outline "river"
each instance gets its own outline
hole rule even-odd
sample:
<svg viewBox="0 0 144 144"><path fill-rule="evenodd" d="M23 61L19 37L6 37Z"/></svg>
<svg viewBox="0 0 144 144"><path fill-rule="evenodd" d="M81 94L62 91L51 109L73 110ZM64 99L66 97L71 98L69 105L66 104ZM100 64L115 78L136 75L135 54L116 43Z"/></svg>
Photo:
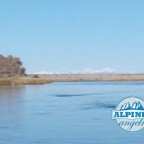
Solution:
<svg viewBox="0 0 144 144"><path fill-rule="evenodd" d="M144 129L138 132L128 132L119 127L115 120L112 120L112 111L122 99L131 96L137 96L144 99L144 82L58 82L44 85L26 86L6 86L0 87L0 144L123 144L143 144L144 142L143 135L144 137Z"/></svg>

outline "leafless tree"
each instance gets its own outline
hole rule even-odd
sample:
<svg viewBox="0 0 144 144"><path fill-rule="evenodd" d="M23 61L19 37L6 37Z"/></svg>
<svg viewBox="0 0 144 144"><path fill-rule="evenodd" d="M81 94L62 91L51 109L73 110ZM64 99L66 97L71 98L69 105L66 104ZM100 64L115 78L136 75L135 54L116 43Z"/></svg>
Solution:
<svg viewBox="0 0 144 144"><path fill-rule="evenodd" d="M0 55L0 76L10 76L21 75L25 75L25 68L21 65L23 65L22 60L21 62L20 58L14 57L11 55L10 55L6 57L2 55Z"/></svg>

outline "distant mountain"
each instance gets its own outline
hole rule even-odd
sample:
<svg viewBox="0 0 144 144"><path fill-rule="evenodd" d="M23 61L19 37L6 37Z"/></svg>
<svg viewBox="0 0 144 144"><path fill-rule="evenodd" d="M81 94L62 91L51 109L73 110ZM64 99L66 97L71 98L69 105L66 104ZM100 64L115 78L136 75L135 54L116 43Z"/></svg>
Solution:
<svg viewBox="0 0 144 144"><path fill-rule="evenodd" d="M121 106L120 110L144 110L144 109L140 102L138 101L139 102L134 102L131 106L129 102L128 102Z"/></svg>
<svg viewBox="0 0 144 144"><path fill-rule="evenodd" d="M72 71L66 72L59 72L47 71L49 72L45 71L35 72L32 74L117 74L122 72L119 72L113 69L109 68L102 69L98 70L87 68L83 68L85 69Z"/></svg>

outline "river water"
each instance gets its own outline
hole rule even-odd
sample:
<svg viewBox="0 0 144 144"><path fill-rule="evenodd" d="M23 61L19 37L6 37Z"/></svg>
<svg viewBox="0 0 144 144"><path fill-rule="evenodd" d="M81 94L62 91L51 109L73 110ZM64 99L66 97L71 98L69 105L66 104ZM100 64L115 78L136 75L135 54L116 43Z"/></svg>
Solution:
<svg viewBox="0 0 144 144"><path fill-rule="evenodd" d="M59 83L53 83L45 85L25 86L20 86L0 87L0 144L123 144L144 144L144 129L138 132L128 132L119 127L115 120L112 120L111 115L112 111L122 99L131 96L137 96L144 99L144 82L68 82L61 82Z"/></svg>

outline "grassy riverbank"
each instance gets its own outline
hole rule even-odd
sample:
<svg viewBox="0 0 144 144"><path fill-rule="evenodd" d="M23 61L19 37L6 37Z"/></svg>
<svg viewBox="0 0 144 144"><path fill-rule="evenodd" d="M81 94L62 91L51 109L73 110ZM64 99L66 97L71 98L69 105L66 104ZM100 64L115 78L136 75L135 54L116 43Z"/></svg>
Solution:
<svg viewBox="0 0 144 144"><path fill-rule="evenodd" d="M50 82L46 79L42 78L25 77L20 77L16 78L12 77L10 78L0 78L0 86L11 85L32 85L45 84Z"/></svg>
<svg viewBox="0 0 144 144"><path fill-rule="evenodd" d="M39 75L39 77L43 78L49 81L56 82L62 82L66 81L64 82L79 81L144 81L144 74L50 74L46 75Z"/></svg>
<svg viewBox="0 0 144 144"><path fill-rule="evenodd" d="M64 82L81 81L79 82L86 81L144 81L144 74L51 74L47 75L36 75L36 78L35 75L21 76L17 77L1 78L0 79L0 86L7 85L33 85L44 84L54 82Z"/></svg>

